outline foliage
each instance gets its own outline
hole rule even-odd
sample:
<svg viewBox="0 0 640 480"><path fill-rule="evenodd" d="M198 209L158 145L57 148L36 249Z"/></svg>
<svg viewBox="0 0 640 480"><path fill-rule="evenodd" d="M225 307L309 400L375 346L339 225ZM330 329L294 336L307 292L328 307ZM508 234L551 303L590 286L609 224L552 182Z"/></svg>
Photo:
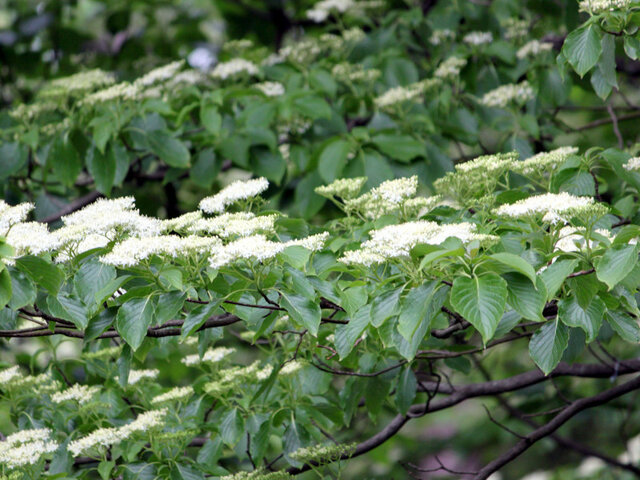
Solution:
<svg viewBox="0 0 640 480"><path fill-rule="evenodd" d="M597 478L603 466L583 457L598 457L622 474L637 475L637 414L626 394L640 388L640 380L620 377L640 371L638 322L640 161L634 132L621 124L638 116L629 71L616 65L616 43L634 60L639 7L633 2L433 2L389 4L344 0L283 7L278 1L218 5L233 31L237 12L271 19L273 32L222 44L215 68L201 70L178 58L201 38L160 37L165 27L146 3L58 5L61 11L83 12L108 26L131 18L147 18L140 42L154 46L151 71L128 58L76 60L88 68L73 73L72 44L61 47L60 77L50 65L22 66L26 34L2 45L22 78L47 78L0 115L0 175L5 201L0 203L0 355L7 367L0 371L0 424L10 426L0 445L0 472L10 478L289 478L313 470L322 478L362 476L370 466L357 457L373 458L407 424L476 397L492 397L489 420L470 409L448 418L457 432L456 448L471 458L472 473L459 473L436 457L435 471L481 480L499 472L516 478L531 468L514 460L530 448L561 478ZM402 446L407 465L386 465L381 475L425 474L429 469L412 463L426 454L412 445ZM578 442L580 430L599 429L608 440L618 434L611 425L623 416L623 442L592 446ZM204 25L214 14L188 17L190 3L162 3L172 22ZM582 456L543 460L546 437ZM531 428L516 436L490 414L500 406L507 412L506 422ZM5 24L20 24L26 9L5 8ZM51 25L65 25L69 17L46 10ZM579 413L585 425L555 432ZM37 38L55 43L50 30L40 28ZM575 134L605 127L586 138ZM20 80L7 87L18 93Z"/></svg>

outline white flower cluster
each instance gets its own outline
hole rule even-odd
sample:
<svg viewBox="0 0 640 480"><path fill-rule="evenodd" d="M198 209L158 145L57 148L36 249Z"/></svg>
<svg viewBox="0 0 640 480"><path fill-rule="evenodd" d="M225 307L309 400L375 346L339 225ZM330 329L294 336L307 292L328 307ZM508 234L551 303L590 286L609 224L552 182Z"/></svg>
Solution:
<svg viewBox="0 0 640 480"><path fill-rule="evenodd" d="M554 251L573 252L581 251L586 248L587 242L585 237L586 231L584 228L577 228L569 226L562 228L559 232L559 240L556 242ZM602 229L596 229L595 232L608 240L609 242L613 240L613 235L610 231ZM588 244L591 249L599 243L597 240L590 239Z"/></svg>
<svg viewBox="0 0 640 480"><path fill-rule="evenodd" d="M606 207L594 202L593 198L589 197L578 197L566 192L562 192L558 194L548 193L530 197L516 202L512 204L505 204L493 211L496 215L514 218L542 217L542 221L552 223L567 222L572 216L579 215L593 215L598 216L606 214Z"/></svg>
<svg viewBox="0 0 640 480"><path fill-rule="evenodd" d="M427 79L405 86L393 87L374 99L374 102L378 108L384 109L397 104L410 101L414 102L418 102L422 101L422 95L434 86L440 81L433 79Z"/></svg>
<svg viewBox="0 0 640 480"><path fill-rule="evenodd" d="M545 52L550 52L553 48L553 43L547 42L542 42L538 40L532 40L524 45L517 51L516 55L518 59L533 58L538 56Z"/></svg>
<svg viewBox="0 0 640 480"><path fill-rule="evenodd" d="M154 69L134 81L134 86L145 88L161 83L163 83L175 77L179 70L183 68L185 61L180 59L179 61L175 61L168 64Z"/></svg>
<svg viewBox="0 0 640 480"><path fill-rule="evenodd" d="M441 225L435 222L425 221L416 221L395 225L390 225L381 229L369 232L370 239L362 244L362 248L355 253L347 252L338 260L346 264L354 264L366 266L397 258L408 257L412 248L419 244L439 245L448 238L455 237L466 243L473 241L478 241L482 243L496 242L497 237L476 233L476 225L467 222Z"/></svg>
<svg viewBox="0 0 640 480"><path fill-rule="evenodd" d="M133 385L145 379L155 379L159 374L159 370L155 369L142 369L138 370L130 370L128 378L128 384Z"/></svg>
<svg viewBox="0 0 640 480"><path fill-rule="evenodd" d="M74 401L81 405L87 403L93 399L94 397L100 390L100 386L91 386L76 384L63 391L54 393L50 399L55 403L63 403L69 401Z"/></svg>
<svg viewBox="0 0 640 480"><path fill-rule="evenodd" d="M215 213L222 213L229 206L241 200L246 200L254 197L266 191L268 187L268 181L263 177L244 181L235 181L213 196L204 198L199 204L199 208L206 213L212 214Z"/></svg>
<svg viewBox="0 0 640 480"><path fill-rule="evenodd" d="M453 56L454 57L450 57L441 63L435 71L434 76L437 78L444 80L450 80L454 79L459 76L460 72L467 64L467 60L462 58Z"/></svg>
<svg viewBox="0 0 640 480"><path fill-rule="evenodd" d="M324 22L329 16L332 11L343 13L354 6L354 0L321 0L315 4L313 9L308 10L306 13L307 18L317 23Z"/></svg>
<svg viewBox="0 0 640 480"><path fill-rule="evenodd" d="M275 97L283 95L285 93L285 89L283 85L279 82L263 82L254 85L254 87L261 91L265 95L268 97Z"/></svg>
<svg viewBox="0 0 640 480"><path fill-rule="evenodd" d="M335 65L332 69L332 73L333 77L343 82L373 82L379 78L381 74L381 71L377 69L365 69L363 65L359 64L352 64L347 62L343 62Z"/></svg>
<svg viewBox="0 0 640 480"><path fill-rule="evenodd" d="M234 474L220 477L220 480L293 480L295 477L283 470L270 472L260 468L250 471L241 471Z"/></svg>
<svg viewBox="0 0 640 480"><path fill-rule="evenodd" d="M479 46L487 44L493 42L493 36L491 32L486 32L474 31L464 35L463 40L466 43L473 46Z"/></svg>
<svg viewBox="0 0 640 480"><path fill-rule="evenodd" d="M526 80L518 84L506 84L488 92L482 98L481 103L488 107L493 107L504 108L511 104L522 105L534 98L535 94L533 89Z"/></svg>
<svg viewBox="0 0 640 480"><path fill-rule="evenodd" d="M105 89L99 90L87 96L82 99L82 104L89 106L112 101L119 100L133 100L139 97L141 93L140 87L138 85L134 85L128 82L121 82Z"/></svg>
<svg viewBox="0 0 640 480"><path fill-rule="evenodd" d="M0 371L0 390L9 391L22 391L25 389L29 389L37 394L44 393L50 393L59 389L59 383L51 378L48 374L32 375L23 375L18 366L14 366Z"/></svg>
<svg viewBox="0 0 640 480"><path fill-rule="evenodd" d="M10 367L1 371L0 372L0 386L4 386L22 377L22 374L20 370L19 366L15 365L17 366Z"/></svg>
<svg viewBox="0 0 640 480"><path fill-rule="evenodd" d="M227 238L235 236L246 236L261 233L270 233L274 232L275 221L278 217L277 214L258 216L250 212L238 212L236 213L227 213L211 218L203 218L193 223L187 230L193 233L203 233L216 234L223 238Z"/></svg>
<svg viewBox="0 0 640 480"><path fill-rule="evenodd" d="M10 469L14 469L36 464L45 455L55 452L58 448L59 444L51 439L51 430L44 428L42 429L32 429L19 431L8 436L5 441L0 442L0 465L5 465Z"/></svg>
<svg viewBox="0 0 640 480"><path fill-rule="evenodd" d="M270 364L260 368L259 360L250 365L243 367L233 367L228 369L220 370L218 379L205 385L204 390L211 395L218 395L226 392L241 384L249 382L253 383L265 380L271 375L273 368Z"/></svg>
<svg viewBox="0 0 640 480"><path fill-rule="evenodd" d="M455 38L455 31L448 29L438 29L433 31L428 41L433 45L439 45L446 42L451 41Z"/></svg>
<svg viewBox="0 0 640 480"><path fill-rule="evenodd" d="M98 69L93 69L68 76L51 80L38 94L38 98L56 97L61 96L82 94L93 90L111 85L115 82L115 76L111 73Z"/></svg>
<svg viewBox="0 0 640 480"><path fill-rule="evenodd" d="M245 74L253 77L259 73L259 67L252 62L241 58L237 58L227 62L219 63L211 73L212 77L224 80L241 74Z"/></svg>
<svg viewBox="0 0 640 480"><path fill-rule="evenodd" d="M154 397L151 401L152 404L158 404L170 402L175 401L181 401L186 399L192 396L195 390L190 386L185 387L176 387L164 393Z"/></svg>
<svg viewBox="0 0 640 480"><path fill-rule="evenodd" d="M196 365L202 363L216 363L235 352L235 349L231 348L223 347L208 349L201 358L198 354L188 355L182 359L182 363L188 366Z"/></svg>
<svg viewBox="0 0 640 480"><path fill-rule="evenodd" d="M354 178L348 178L338 179L328 185L316 187L314 192L327 198L338 197L344 200L355 198L363 187L367 180L367 177L358 177Z"/></svg>
<svg viewBox="0 0 640 480"><path fill-rule="evenodd" d="M502 27L505 29L505 39L513 41L527 36L530 26L529 21L515 17L510 17L500 22Z"/></svg>
<svg viewBox="0 0 640 480"><path fill-rule="evenodd" d="M0 235L6 236L9 230L12 226L25 220L30 212L36 207L31 203L23 203L13 206L8 204L2 200L0 200Z"/></svg>
<svg viewBox="0 0 640 480"><path fill-rule="evenodd" d="M180 237L173 235L160 235L158 236L138 238L130 237L116 244L110 252L100 257L100 261L106 264L121 267L131 267L137 265L155 255L175 258L192 254L199 254L208 252L222 245L221 239L214 237L203 237L191 235L184 237Z"/></svg>
<svg viewBox="0 0 640 480"><path fill-rule="evenodd" d="M553 170L566 161L567 158L578 153L578 147L567 146L565 147L561 147L548 152L541 152L520 162L515 161L510 165L510 169L515 172L527 175L543 172L548 172Z"/></svg>
<svg viewBox="0 0 640 480"><path fill-rule="evenodd" d="M397 205L416 195L418 184L418 177L415 175L411 177L404 177L396 179L384 181L377 187L371 190L371 195L373 199L380 200L393 205Z"/></svg>
<svg viewBox="0 0 640 480"><path fill-rule="evenodd" d="M76 456L107 448L113 445L115 445L137 433L145 432L163 425L167 412L166 408L157 410L151 410L143 413L130 423L120 427L115 427L101 428L82 438L70 442L67 448L69 452Z"/></svg>
<svg viewBox="0 0 640 480"><path fill-rule="evenodd" d="M292 375L296 373L305 366L303 363L297 360L293 360L285 363L278 373L281 375L286 376Z"/></svg>
<svg viewBox="0 0 640 480"><path fill-rule="evenodd" d="M579 10L594 14L598 14L606 12L630 8L632 4L632 0L581 0L579 4Z"/></svg>
<svg viewBox="0 0 640 480"><path fill-rule="evenodd" d="M283 243L269 240L263 235L254 235L242 238L232 242L213 252L210 261L210 267L217 269L231 264L240 260L244 260L261 262L273 258L287 247L298 245L313 251L321 250L328 236L328 231L302 239L289 241Z"/></svg>
<svg viewBox="0 0 640 480"><path fill-rule="evenodd" d="M623 166L623 168L628 171L636 171L640 170L640 157L631 157Z"/></svg>

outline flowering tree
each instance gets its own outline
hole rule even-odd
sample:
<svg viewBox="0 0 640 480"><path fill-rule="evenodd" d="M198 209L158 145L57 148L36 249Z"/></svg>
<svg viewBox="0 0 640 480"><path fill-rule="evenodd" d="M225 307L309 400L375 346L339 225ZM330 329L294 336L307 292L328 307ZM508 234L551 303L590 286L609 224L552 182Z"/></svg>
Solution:
<svg viewBox="0 0 640 480"><path fill-rule="evenodd" d="M0 398L0 474L5 478L198 479L209 477L230 479L345 478L446 475L455 478L520 478L537 466L547 478L600 478L607 467L620 479L640 476L639 421L633 394L640 389L638 287L640 160L631 119L639 118L634 89L639 4L632 1L482 2L403 2L322 0L297 9L277 3L243 2L235 7L272 22L274 46L256 38L227 41L212 68L193 68L193 59L168 62L132 79L102 66L44 81L0 115L0 179L5 200L0 202ZM453 460L436 428L443 417L453 430L445 439L456 447ZM19 92L25 82L16 72L11 92Z"/></svg>

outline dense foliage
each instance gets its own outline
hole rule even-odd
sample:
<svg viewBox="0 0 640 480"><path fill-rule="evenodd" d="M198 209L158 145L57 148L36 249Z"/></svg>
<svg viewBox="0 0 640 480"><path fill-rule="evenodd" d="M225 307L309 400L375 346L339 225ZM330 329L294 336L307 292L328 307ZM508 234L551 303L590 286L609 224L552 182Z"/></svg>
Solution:
<svg viewBox="0 0 640 480"><path fill-rule="evenodd" d="M227 479L348 478L427 477L432 471L455 478L519 478L541 467L543 478L600 478L607 467L620 479L640 475L639 420L631 393L640 389L640 371L638 322L640 157L633 120L639 118L636 84L640 4L626 0L450 2L400 2L325 0L291 5L286 2L40 2L35 18L29 1L0 4L0 78L7 107L0 115L0 330L0 473L6 478L223 478ZM221 43L225 26L237 39ZM468 405L480 396L487 412ZM244 39L242 25L256 25Z"/></svg>

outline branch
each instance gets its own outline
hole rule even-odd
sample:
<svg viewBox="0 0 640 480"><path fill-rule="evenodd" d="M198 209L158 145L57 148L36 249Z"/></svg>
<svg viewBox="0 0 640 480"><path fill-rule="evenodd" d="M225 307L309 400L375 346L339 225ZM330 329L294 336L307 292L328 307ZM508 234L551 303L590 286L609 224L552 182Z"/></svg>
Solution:
<svg viewBox="0 0 640 480"><path fill-rule="evenodd" d="M50 215L46 217L41 221L44 223L51 223L61 219L61 217L67 215L76 211L80 209L93 202L102 196L102 194L96 191L93 191L71 202L64 207L60 209L57 213Z"/></svg>

